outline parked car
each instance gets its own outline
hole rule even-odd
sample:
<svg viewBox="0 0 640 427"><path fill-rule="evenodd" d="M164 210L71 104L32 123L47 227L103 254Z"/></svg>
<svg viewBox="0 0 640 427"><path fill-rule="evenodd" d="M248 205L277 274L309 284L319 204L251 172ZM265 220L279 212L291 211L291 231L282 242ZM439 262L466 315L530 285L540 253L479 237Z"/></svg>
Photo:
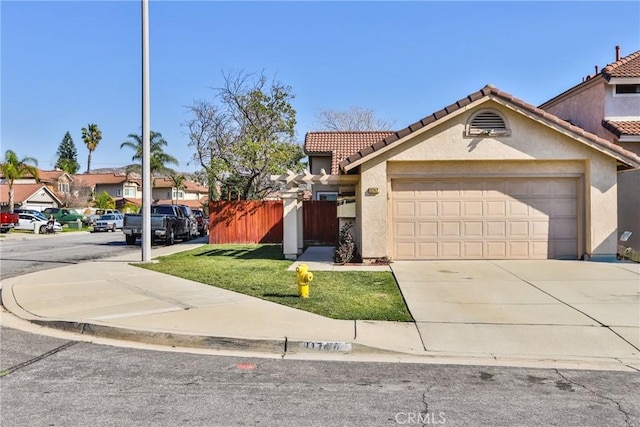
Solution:
<svg viewBox="0 0 640 427"><path fill-rule="evenodd" d="M189 240L197 237L199 233L198 234L198 229L197 220L193 212L189 206L183 205L178 205L179 209L180 209L187 220L188 236L185 237Z"/></svg>
<svg viewBox="0 0 640 427"><path fill-rule="evenodd" d="M53 215L55 219L63 225L80 220L84 226L88 225L88 220L87 216L79 213L73 209L65 208L47 208L42 212L46 216Z"/></svg>
<svg viewBox="0 0 640 427"><path fill-rule="evenodd" d="M204 236L208 235L209 231L209 224L208 217L206 217L203 210L197 209L192 210L196 219L198 231L199 236Z"/></svg>
<svg viewBox="0 0 640 427"><path fill-rule="evenodd" d="M100 231L112 231L114 232L118 229L123 229L123 215L117 213L113 213L109 214L102 215L96 220L93 227L93 231L97 232Z"/></svg>
<svg viewBox="0 0 640 427"><path fill-rule="evenodd" d="M19 223L19 218L17 213L0 213L0 232L5 233L9 231L15 227Z"/></svg>
<svg viewBox="0 0 640 427"><path fill-rule="evenodd" d="M151 216L150 221L152 241L158 240L162 240L168 245L172 245L176 239L188 240L189 232L187 221L182 210L175 205L167 204L151 205ZM127 244L131 245L135 244L137 238L141 237L142 233L143 219L141 214L126 213L124 217L123 231Z"/></svg>
<svg viewBox="0 0 640 427"><path fill-rule="evenodd" d="M15 227L16 230L27 230L32 231L37 234L45 234L47 231L48 218L38 212L39 213L34 214L30 213L19 213L19 223ZM55 221L53 227L53 232L60 232L62 229L62 225L57 221Z"/></svg>
<svg viewBox="0 0 640 427"><path fill-rule="evenodd" d="M95 213L91 213L87 215L87 219L89 224L94 225L97 220L103 215L114 214L123 215L119 210L115 209L94 209L93 212Z"/></svg>

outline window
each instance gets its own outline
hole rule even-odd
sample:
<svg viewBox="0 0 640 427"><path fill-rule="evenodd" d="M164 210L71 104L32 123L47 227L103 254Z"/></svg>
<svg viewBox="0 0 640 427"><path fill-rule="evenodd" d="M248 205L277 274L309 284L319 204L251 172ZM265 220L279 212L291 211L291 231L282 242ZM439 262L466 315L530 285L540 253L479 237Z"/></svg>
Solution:
<svg viewBox="0 0 640 427"><path fill-rule="evenodd" d="M624 84L620 85L616 85L615 88L615 94L620 95L630 95L628 94L636 95L640 94L640 84Z"/></svg>
<svg viewBox="0 0 640 427"><path fill-rule="evenodd" d="M127 197L135 197L136 195L136 187L124 187L124 196Z"/></svg>
<svg viewBox="0 0 640 427"><path fill-rule="evenodd" d="M472 116L466 125L465 132L466 136L509 136L510 132L504 119L500 114L492 110L482 110Z"/></svg>
<svg viewBox="0 0 640 427"><path fill-rule="evenodd" d="M316 195L317 200L320 201L337 201L338 196L338 192L318 192Z"/></svg>
<svg viewBox="0 0 640 427"><path fill-rule="evenodd" d="M122 195L122 190L121 188L117 188L116 191L116 195L117 197L121 197Z"/></svg>
<svg viewBox="0 0 640 427"><path fill-rule="evenodd" d="M173 199L184 199L184 193L183 191L179 191L173 190Z"/></svg>
<svg viewBox="0 0 640 427"><path fill-rule="evenodd" d="M58 185L58 190L60 193L67 194L70 192L70 187L69 183L61 182L59 182Z"/></svg>

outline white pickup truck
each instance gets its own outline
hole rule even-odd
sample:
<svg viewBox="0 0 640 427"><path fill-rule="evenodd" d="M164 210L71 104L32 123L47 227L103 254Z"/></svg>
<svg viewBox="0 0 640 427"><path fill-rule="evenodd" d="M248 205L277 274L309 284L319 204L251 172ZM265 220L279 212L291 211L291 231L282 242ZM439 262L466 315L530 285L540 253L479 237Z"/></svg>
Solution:
<svg viewBox="0 0 640 427"><path fill-rule="evenodd" d="M176 239L187 240L191 237L188 225L188 220L177 206L168 204L151 205L151 235L152 241L161 240L167 245L173 244ZM124 215L123 227L122 230L125 235L127 245L135 245L136 239L142 236L143 219L141 214L130 214L128 213Z"/></svg>

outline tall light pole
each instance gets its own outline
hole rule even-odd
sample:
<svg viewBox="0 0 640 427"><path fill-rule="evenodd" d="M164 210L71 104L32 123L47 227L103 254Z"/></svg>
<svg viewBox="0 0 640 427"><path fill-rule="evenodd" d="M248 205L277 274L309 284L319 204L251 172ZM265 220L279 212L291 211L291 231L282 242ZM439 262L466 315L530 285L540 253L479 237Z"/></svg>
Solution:
<svg viewBox="0 0 640 427"><path fill-rule="evenodd" d="M151 193L150 158L150 103L149 62L149 0L142 0L142 142L143 146L142 159L142 236L141 244L142 250L142 262L149 262L151 253Z"/></svg>

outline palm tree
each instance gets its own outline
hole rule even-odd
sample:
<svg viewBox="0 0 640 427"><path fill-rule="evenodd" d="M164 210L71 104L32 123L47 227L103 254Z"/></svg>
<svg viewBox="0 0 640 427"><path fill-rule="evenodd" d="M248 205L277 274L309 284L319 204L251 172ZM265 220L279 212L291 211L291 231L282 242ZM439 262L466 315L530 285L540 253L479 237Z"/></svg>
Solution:
<svg viewBox="0 0 640 427"><path fill-rule="evenodd" d="M13 150L7 150L5 153L5 160L1 167L2 173L9 186L9 205L10 213L14 213L14 181L23 177L31 175L38 181L37 159L30 157L26 157L20 160Z"/></svg>
<svg viewBox="0 0 640 427"><path fill-rule="evenodd" d="M99 143L102 138L102 134L97 125L95 124L89 124L87 128L82 127L82 138L84 142L87 146L89 152L88 156L87 169L86 173L90 173L90 168L92 153L97 147Z"/></svg>
<svg viewBox="0 0 640 427"><path fill-rule="evenodd" d="M182 174L177 173L173 171L169 173L169 180L172 182L173 188L176 188L176 200L178 197L179 191L185 188L185 184L184 183L186 179L186 177ZM172 191L172 205L173 203L173 189Z"/></svg>
<svg viewBox="0 0 640 427"><path fill-rule="evenodd" d="M166 164L179 165L179 161L174 157L164 152L163 147L167 146L167 141L162 137L161 133L152 131L150 133L150 171L152 176L159 173L167 173L173 171ZM129 134L128 137L130 140L122 142L120 149L127 147L133 149L135 153L132 158L132 161L142 161L143 145L142 136L135 134ZM129 172L133 170L137 171L141 170L141 164L130 165L127 169Z"/></svg>

